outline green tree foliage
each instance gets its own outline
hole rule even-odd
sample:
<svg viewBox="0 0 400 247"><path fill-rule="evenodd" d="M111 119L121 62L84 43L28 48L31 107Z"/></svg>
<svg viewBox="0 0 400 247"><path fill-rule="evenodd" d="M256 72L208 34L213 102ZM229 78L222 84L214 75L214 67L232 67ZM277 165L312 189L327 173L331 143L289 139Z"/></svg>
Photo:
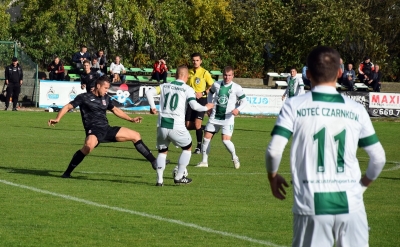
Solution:
<svg viewBox="0 0 400 247"><path fill-rule="evenodd" d="M150 67L155 59L166 58L170 67L190 62L190 53L199 52L203 54L203 66L209 69L221 69L228 64L236 67L236 76L262 77L265 72L270 70L282 72L293 66L301 69L310 50L317 45L328 45L339 49L345 62L352 62L356 67L365 55L371 56L373 61L381 64L385 74L389 74L393 80L400 80L400 59L399 30L400 22L399 13L400 5L397 0L357 0L350 4L344 0L154 0L117 0L111 1L89 0L20 0L15 3L22 6L20 18L11 25L12 38L20 43L28 54L44 67L55 55L59 55L66 63L70 63L72 54L78 50L81 44L86 44L92 53L103 48L110 57L117 55L121 55L125 66ZM0 35L7 36L7 29L0 30ZM6 23L9 18L4 16Z"/></svg>
<svg viewBox="0 0 400 247"><path fill-rule="evenodd" d="M8 5L8 1L1 1L0 4L0 23L2 23L2 27L0 30L0 40L9 40L10 38L10 16L8 12L7 13Z"/></svg>

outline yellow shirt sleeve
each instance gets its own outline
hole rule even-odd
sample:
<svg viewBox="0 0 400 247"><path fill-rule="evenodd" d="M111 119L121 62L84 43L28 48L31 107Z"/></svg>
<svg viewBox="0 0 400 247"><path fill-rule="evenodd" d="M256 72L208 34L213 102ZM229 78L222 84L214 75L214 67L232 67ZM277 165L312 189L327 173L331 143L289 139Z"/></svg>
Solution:
<svg viewBox="0 0 400 247"><path fill-rule="evenodd" d="M204 76L204 78L206 82L206 89L210 88L213 84L214 82L214 80L209 72L207 71Z"/></svg>
<svg viewBox="0 0 400 247"><path fill-rule="evenodd" d="M155 89L156 89L156 93L158 96L161 92L161 90L160 86L156 86Z"/></svg>

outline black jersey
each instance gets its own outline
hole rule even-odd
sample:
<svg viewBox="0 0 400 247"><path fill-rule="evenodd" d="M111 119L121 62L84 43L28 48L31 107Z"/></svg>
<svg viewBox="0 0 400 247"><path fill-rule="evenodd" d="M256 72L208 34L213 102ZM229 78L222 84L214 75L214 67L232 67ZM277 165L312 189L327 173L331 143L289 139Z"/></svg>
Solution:
<svg viewBox="0 0 400 247"><path fill-rule="evenodd" d="M88 74L84 71L83 71L80 76L81 84L82 85L84 84L86 87L86 91L89 92L90 92L91 88L95 87L95 83L98 77L99 79L100 75L100 74L95 71L90 71L90 73Z"/></svg>
<svg viewBox="0 0 400 247"><path fill-rule="evenodd" d="M99 97L90 92L88 93L83 93L79 95L72 101L70 103L74 108L78 106L80 107L80 109L83 125L86 131L94 127L97 128L107 128L109 125L108 120L106 116L106 110L112 110L114 107L110 97L107 94L101 97Z"/></svg>

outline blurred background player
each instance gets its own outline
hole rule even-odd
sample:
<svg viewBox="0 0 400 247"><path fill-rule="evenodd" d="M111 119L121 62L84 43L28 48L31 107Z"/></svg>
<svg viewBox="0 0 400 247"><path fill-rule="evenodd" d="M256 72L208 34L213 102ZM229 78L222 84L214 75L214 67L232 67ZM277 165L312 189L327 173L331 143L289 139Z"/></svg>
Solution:
<svg viewBox="0 0 400 247"><path fill-rule="evenodd" d="M157 148L159 152L157 159L157 181L156 186L163 186L163 176L169 144L172 142L174 145L182 148L182 152L178 161L178 171L174 178L174 184L188 184L193 180L184 176L185 169L189 163L191 156L192 139L190 134L185 125L185 117L186 107L188 106L197 111L206 111L212 108L213 104L208 104L205 106L200 105L196 100L194 90L186 84L188 77L188 68L185 66L179 66L176 73L176 80L170 83L164 83L157 87L147 90L146 95L150 105L150 114L156 114L157 112L153 97L160 94L160 107L157 126Z"/></svg>
<svg viewBox="0 0 400 247"><path fill-rule="evenodd" d="M246 97L241 86L232 81L234 77L234 71L232 67L228 66L224 68L222 81L218 81L213 84L208 94L208 102L215 101L215 105L212 110L209 120L206 126L202 148L202 161L195 167L208 167L208 157L210 150L210 142L216 132L217 133L221 128L222 136L222 142L231 154L235 169L240 169L240 164L239 159L236 154L235 147L231 139L234 128L234 119L240 112L244 108L247 103ZM237 104L239 100L240 104Z"/></svg>

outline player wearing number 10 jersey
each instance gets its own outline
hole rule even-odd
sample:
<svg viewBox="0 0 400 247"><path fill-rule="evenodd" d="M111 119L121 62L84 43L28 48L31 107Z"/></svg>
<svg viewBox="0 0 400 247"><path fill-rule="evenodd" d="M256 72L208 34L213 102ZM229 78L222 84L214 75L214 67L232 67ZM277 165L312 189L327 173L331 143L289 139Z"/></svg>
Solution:
<svg viewBox="0 0 400 247"><path fill-rule="evenodd" d="M272 133L272 138L266 153L266 165L272 192L277 199L285 199L283 185L288 186L284 178L277 174L283 151L291 135L293 135L290 157L294 198L293 214L294 212L293 239L292 246L333 246L335 242L337 247L350 246L357 246L364 247L368 246L368 224L363 199L363 193L368 185L378 177L385 163L385 153L376 135L368 114L361 104L339 94L336 90L336 80L341 73L340 68L340 56L336 50L326 47L317 47L309 55L307 61L308 70L307 77L311 80L313 88L310 93L291 98L284 104ZM358 146L364 148L370 158L366 174L363 178L356 155Z"/></svg>
<svg viewBox="0 0 400 247"><path fill-rule="evenodd" d="M192 141L191 136L185 125L185 118L186 108L188 103L193 110L198 111L206 111L212 108L214 104L209 104L203 106L196 102L196 99L194 90L186 84L189 75L187 66L179 66L176 75L178 79L170 83L166 83L162 84L158 87L150 89L146 92L150 107L150 113L154 114L157 113L153 97L160 94L160 105L157 129L157 148L159 152L157 159L157 181L156 186L163 186L163 173L165 169L165 163L169 144L172 142L173 144L182 148L182 153L178 161L178 171L175 176L174 180L175 184L187 184L191 182L191 179L183 176L186 167L189 163L191 156L191 151Z"/></svg>

